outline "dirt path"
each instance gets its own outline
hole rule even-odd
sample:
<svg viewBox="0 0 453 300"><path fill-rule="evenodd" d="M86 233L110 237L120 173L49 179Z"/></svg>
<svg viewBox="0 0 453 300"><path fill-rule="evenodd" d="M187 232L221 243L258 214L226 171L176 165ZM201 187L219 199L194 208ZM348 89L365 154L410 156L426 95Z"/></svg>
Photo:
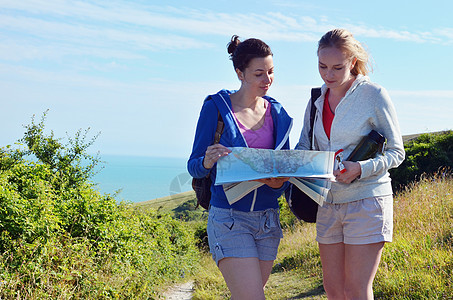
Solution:
<svg viewBox="0 0 453 300"><path fill-rule="evenodd" d="M188 300L192 299L193 287L193 281L188 281L188 282L176 285L170 288L164 295L165 299L172 300Z"/></svg>

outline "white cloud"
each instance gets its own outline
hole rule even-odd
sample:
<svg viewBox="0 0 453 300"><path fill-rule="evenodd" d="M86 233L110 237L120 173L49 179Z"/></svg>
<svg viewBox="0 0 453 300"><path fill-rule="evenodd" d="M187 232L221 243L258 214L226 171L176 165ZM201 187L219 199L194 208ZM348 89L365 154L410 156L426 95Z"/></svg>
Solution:
<svg viewBox="0 0 453 300"><path fill-rule="evenodd" d="M232 34L239 34L242 38L257 37L273 43L281 41L294 43L281 43L285 46L301 42L315 43L324 32L336 27L349 28L356 36L390 41L404 41L408 43L447 43L453 41L453 28L427 28L422 32L416 32L411 29L376 27L366 23L334 19L337 15L324 16L317 10L301 13L295 12L298 2L293 2L294 8L282 6L269 6L268 13L239 13L227 10L221 12L196 8L144 5L135 2L88 0L84 1L36 0L1 0L0 5L0 80L5 99L15 99L6 102L1 125L8 127L15 122L20 131L20 119L50 107L59 124L69 122L75 126L89 126L105 132L106 143L114 148L118 140L128 141L139 151L147 151L157 145L148 144L142 149L132 144L146 137L151 141L168 140L168 136L181 136L160 146L178 149L184 145L184 152L190 151L196 120L204 97L222 88L235 88L240 86L234 75L227 77L226 72L233 72L226 59L220 64L217 51L189 51L223 48L221 58L226 58L225 43ZM405 133L415 132L429 128L442 128L449 123L453 112L444 105L453 99L453 90L435 91L395 90L389 91L401 115L402 126ZM301 79L300 84L288 85L275 83L271 94L283 103L295 120L291 138L293 145L299 134L310 88L307 82L313 79ZM285 75L295 72L290 82L298 82L298 76L317 71L307 68L309 57L295 57L288 64ZM166 128L155 133L152 128ZM429 104L432 98L436 105Z"/></svg>
<svg viewBox="0 0 453 300"><path fill-rule="evenodd" d="M76 42L83 38L90 38L92 44L105 40L130 43L141 48L147 48L157 50L177 48L194 48L207 46L206 42L202 43L186 36L212 35L217 36L230 36L232 32L239 33L244 36L258 36L264 39L276 41L306 41L311 42L319 38L319 34L336 27L343 27L349 29L358 36L414 42L439 42L443 39L453 40L453 28L436 29L424 32L413 32L388 28L374 28L364 24L347 23L321 16L318 21L312 17L293 14L282 11L269 12L265 14L255 14L219 13L208 10L149 5L142 5L135 3L128 3L100 1L83 2L77 1L68 2L64 1L16 1L10 0L0 2L0 7L12 14L18 13L26 14L30 17L15 18L4 14L0 20L0 26L15 30L32 32L38 36L52 36L57 39L69 38ZM155 30L166 32L166 34L155 34Z"/></svg>
<svg viewBox="0 0 453 300"><path fill-rule="evenodd" d="M434 30L434 34L438 35L439 37L440 42L442 42L448 44L452 44L453 42L453 28L440 28Z"/></svg>
<svg viewBox="0 0 453 300"><path fill-rule="evenodd" d="M0 27L9 30L14 34L20 32L19 41L23 35L32 35L28 40L42 39L52 43L85 45L94 48L105 47L111 45L121 45L121 48L132 49L160 50L173 49L181 49L207 47L211 46L209 43L186 37L181 35L157 33L150 31L145 28L141 30L125 27L120 29L115 26L107 26L103 24L94 25L68 22L64 21L49 21L41 19L28 17L15 17L3 15L0 19ZM8 36L5 32L2 34Z"/></svg>

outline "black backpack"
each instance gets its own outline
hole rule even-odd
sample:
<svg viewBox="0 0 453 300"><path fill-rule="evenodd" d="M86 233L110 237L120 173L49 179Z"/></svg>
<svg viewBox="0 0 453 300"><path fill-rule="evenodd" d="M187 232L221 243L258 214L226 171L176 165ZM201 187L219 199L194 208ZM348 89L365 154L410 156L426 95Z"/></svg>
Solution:
<svg viewBox="0 0 453 300"><path fill-rule="evenodd" d="M292 184L291 183L285 192L285 197L290 208L294 215L300 220L310 223L315 223L318 209L319 205L303 192ZM321 88L313 88L311 91L311 99L310 122L310 128L309 132L310 148L312 151L312 144L313 128L316 111L315 102L320 97L321 93Z"/></svg>
<svg viewBox="0 0 453 300"><path fill-rule="evenodd" d="M205 177L201 178L192 178L192 187L196 194L197 202L196 209L200 206L205 209L209 209L209 207L211 196L211 192L210 188L212 184L212 181L210 177L210 171ZM215 134L213 144L219 143L224 127L224 123L219 111L218 114L217 126Z"/></svg>

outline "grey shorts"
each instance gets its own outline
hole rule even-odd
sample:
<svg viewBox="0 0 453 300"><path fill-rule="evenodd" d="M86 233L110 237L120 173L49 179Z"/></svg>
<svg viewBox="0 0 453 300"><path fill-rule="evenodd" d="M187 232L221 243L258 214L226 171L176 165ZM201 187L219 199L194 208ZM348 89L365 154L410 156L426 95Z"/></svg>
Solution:
<svg viewBox="0 0 453 300"><path fill-rule="evenodd" d="M279 220L279 209L268 209L264 211L243 212L231 209L226 209L210 206L207 229L210 251L216 264L222 259L226 257L257 257L258 259L267 261L276 259L279 244L280 240L283 236Z"/></svg>
<svg viewBox="0 0 453 300"><path fill-rule="evenodd" d="M317 241L322 244L332 244L342 242L346 244L368 244L382 242L391 242L393 231L393 198L391 194L386 196L372 197L348 203L336 204L326 203L321 207L318 208L317 220L316 224L317 232Z"/></svg>

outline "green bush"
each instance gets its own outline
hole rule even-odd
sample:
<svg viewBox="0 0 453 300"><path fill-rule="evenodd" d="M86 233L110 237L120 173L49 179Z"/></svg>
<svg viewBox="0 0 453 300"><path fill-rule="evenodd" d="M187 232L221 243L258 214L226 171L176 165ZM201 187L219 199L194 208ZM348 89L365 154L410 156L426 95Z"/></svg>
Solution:
<svg viewBox="0 0 453 300"><path fill-rule="evenodd" d="M174 218L179 219L190 222L191 221L197 221L202 220L207 221L207 218L208 212L204 209L201 206L197 207L197 201L195 197L193 197L193 198L177 206L176 208L172 209L172 214Z"/></svg>
<svg viewBox="0 0 453 300"><path fill-rule="evenodd" d="M201 221L191 222L193 225L195 238L197 247L202 251L207 252L205 253L209 252L209 247L207 231L207 222L204 220Z"/></svg>
<svg viewBox="0 0 453 300"><path fill-rule="evenodd" d="M453 168L453 132L452 130L439 133L422 134L415 139L405 143L406 158L398 168L390 170L391 177L394 190L399 191L412 182L420 180L423 174L432 175L437 172L442 172L442 168Z"/></svg>
<svg viewBox="0 0 453 300"><path fill-rule="evenodd" d="M280 211L280 221L282 228L289 228L293 227L296 223L300 222L292 212L288 204L284 195L283 195L278 199Z"/></svg>
<svg viewBox="0 0 453 300"><path fill-rule="evenodd" d="M47 299L51 298L66 299L72 298L89 299L147 299L156 297L160 286L191 272L198 266L198 252L192 230L184 223L152 210L146 212L137 210L127 203L119 203L110 195L101 195L89 179L94 174L100 159L86 154L86 150L94 141L96 137L86 143L88 131L83 134L79 131L66 145L59 139L44 133L45 113L39 125L33 121L26 128L25 137L19 141L23 144L16 150L9 146L0 149L0 299Z"/></svg>

